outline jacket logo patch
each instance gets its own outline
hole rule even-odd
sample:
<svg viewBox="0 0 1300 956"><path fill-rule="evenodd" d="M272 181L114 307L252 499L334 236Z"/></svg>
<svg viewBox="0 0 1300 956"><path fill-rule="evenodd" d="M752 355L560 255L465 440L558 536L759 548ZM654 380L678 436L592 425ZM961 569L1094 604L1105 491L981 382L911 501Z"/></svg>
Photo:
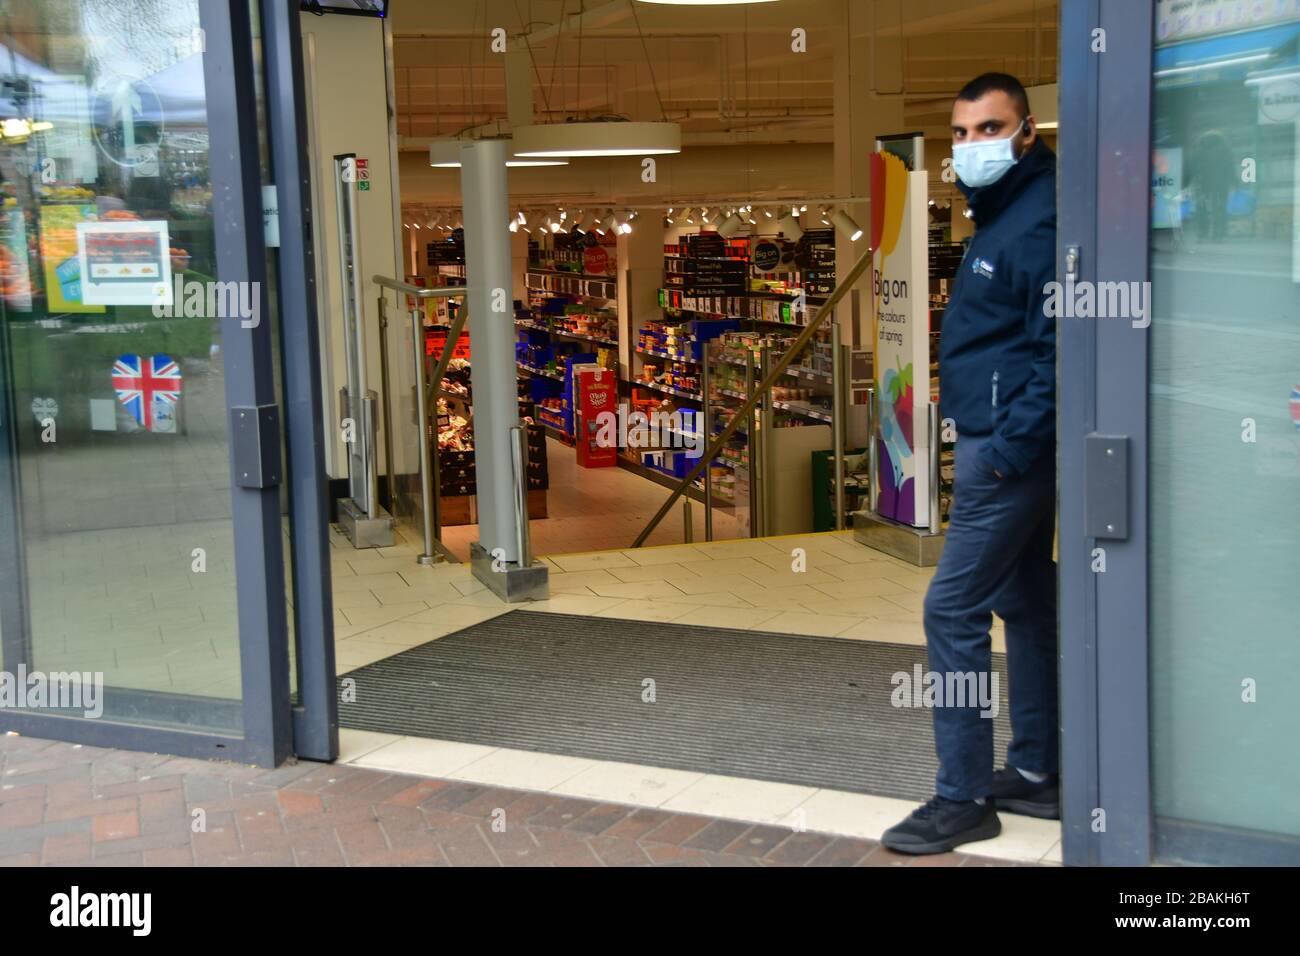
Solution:
<svg viewBox="0 0 1300 956"><path fill-rule="evenodd" d="M992 263L977 256L972 263L972 272L985 278L992 279L994 275L994 267Z"/></svg>

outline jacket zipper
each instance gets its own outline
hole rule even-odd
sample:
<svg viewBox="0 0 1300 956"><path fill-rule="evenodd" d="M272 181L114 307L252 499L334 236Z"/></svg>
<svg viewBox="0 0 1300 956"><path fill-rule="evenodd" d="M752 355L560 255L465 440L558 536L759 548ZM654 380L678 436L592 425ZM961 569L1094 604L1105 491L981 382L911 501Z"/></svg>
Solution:
<svg viewBox="0 0 1300 956"><path fill-rule="evenodd" d="M998 388L999 374L997 370L994 370L992 377L992 407L997 409L998 403Z"/></svg>

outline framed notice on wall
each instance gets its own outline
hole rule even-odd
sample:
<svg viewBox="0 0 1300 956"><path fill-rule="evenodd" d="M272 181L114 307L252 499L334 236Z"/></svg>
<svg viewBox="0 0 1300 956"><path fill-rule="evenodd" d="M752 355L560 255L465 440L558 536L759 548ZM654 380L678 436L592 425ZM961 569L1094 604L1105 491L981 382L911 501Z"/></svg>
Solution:
<svg viewBox="0 0 1300 956"><path fill-rule="evenodd" d="M82 301L88 305L172 305L171 265L168 226L166 220L150 221L125 220L113 221L81 222L77 224L77 248L80 265Z"/></svg>

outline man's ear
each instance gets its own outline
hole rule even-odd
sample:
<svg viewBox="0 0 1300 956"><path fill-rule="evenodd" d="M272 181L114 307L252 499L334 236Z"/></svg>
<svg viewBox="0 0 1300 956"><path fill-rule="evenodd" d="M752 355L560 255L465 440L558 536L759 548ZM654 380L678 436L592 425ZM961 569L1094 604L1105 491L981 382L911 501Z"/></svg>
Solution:
<svg viewBox="0 0 1300 956"><path fill-rule="evenodd" d="M1037 137L1036 118L1031 114L1022 121L1020 129L1023 136L1023 142L1025 151L1032 147Z"/></svg>

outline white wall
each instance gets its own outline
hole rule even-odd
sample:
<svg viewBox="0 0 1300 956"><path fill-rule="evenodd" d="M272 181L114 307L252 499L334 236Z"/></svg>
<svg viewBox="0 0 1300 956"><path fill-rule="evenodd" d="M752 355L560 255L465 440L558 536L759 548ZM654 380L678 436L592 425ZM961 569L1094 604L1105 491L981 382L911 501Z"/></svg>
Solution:
<svg viewBox="0 0 1300 956"><path fill-rule="evenodd" d="M326 444L327 466L332 478L346 477L346 452L338 425L338 391L347 384L333 156L349 152L369 161L371 190L358 192L362 292L366 340L368 388L380 392L380 360L377 298L379 289L369 280L373 274L405 275L404 250L398 246L393 211L394 185L390 172L391 150L389 134L382 20L334 15L301 15L308 110L314 149L311 158L315 212L315 236L320 275L318 290L322 338L322 374L327 426L334 434ZM395 466L400 470L414 470L414 458L402 452L402 425L409 423L411 402L409 361L410 337L404 310L389 299ZM385 474L383 434L378 436L379 472Z"/></svg>

